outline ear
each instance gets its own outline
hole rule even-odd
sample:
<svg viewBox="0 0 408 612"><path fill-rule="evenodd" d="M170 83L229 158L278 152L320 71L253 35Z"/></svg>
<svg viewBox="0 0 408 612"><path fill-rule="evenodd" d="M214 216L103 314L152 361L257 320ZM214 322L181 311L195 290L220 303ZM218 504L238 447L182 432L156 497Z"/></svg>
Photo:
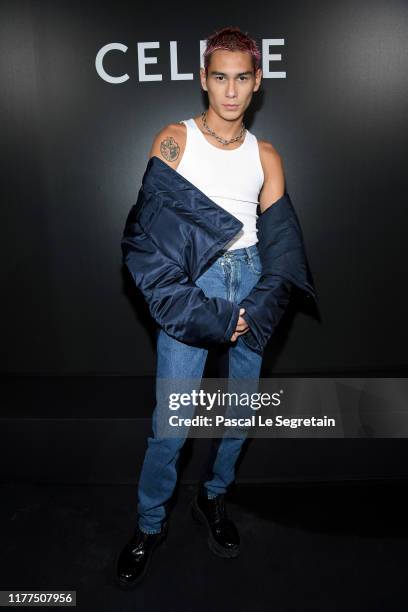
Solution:
<svg viewBox="0 0 408 612"><path fill-rule="evenodd" d="M259 91L258 90L261 84L262 74L262 69L260 68L258 68L255 73L255 85L253 89L253 92Z"/></svg>
<svg viewBox="0 0 408 612"><path fill-rule="evenodd" d="M206 79L205 68L200 68L200 79L202 88L204 91L208 91L206 83Z"/></svg>

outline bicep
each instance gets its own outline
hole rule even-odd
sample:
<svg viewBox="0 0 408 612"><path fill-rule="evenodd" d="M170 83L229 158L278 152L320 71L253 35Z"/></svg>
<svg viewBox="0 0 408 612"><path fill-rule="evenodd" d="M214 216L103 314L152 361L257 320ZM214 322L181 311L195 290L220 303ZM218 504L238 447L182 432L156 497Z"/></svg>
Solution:
<svg viewBox="0 0 408 612"><path fill-rule="evenodd" d="M179 162L181 158L182 146L183 145L181 135L178 130L175 130L172 126L168 126L161 130L155 137L153 141L149 155L149 159L154 156L156 156L173 168L177 168Z"/></svg>
<svg viewBox="0 0 408 612"><path fill-rule="evenodd" d="M281 157L276 151L272 154L268 155L264 162L264 173L265 177L264 184L260 193L259 200L261 212L264 212L269 206L273 204L283 196L285 192L285 180L283 162Z"/></svg>

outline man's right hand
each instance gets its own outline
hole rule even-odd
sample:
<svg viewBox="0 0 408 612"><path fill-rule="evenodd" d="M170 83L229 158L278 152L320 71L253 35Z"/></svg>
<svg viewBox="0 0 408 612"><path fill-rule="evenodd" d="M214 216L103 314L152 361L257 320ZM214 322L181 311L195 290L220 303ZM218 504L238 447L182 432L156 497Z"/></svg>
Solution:
<svg viewBox="0 0 408 612"><path fill-rule="evenodd" d="M231 342L234 342L238 337L239 336L245 333L249 330L249 326L245 320L241 315L245 313L245 308L240 308L239 314L239 318L237 324L236 329L233 334L231 338Z"/></svg>

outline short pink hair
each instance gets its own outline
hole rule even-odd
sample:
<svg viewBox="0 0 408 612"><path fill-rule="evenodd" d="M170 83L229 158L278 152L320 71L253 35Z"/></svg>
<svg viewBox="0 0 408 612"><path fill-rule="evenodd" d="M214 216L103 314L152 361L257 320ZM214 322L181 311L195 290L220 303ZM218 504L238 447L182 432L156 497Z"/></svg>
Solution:
<svg viewBox="0 0 408 612"><path fill-rule="evenodd" d="M251 39L247 34L243 32L237 27L226 27L216 31L207 38L207 46L203 55L205 72L207 76L211 53L218 49L234 51L246 51L250 53L252 58L254 70L255 72L260 66L261 55L255 40Z"/></svg>

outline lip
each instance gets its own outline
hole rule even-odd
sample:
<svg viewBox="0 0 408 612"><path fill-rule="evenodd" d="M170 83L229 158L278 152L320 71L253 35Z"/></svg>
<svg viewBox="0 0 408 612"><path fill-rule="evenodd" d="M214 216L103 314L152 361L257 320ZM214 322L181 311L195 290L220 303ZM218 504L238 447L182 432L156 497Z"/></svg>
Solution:
<svg viewBox="0 0 408 612"><path fill-rule="evenodd" d="M239 105L235 105L223 104L224 107L230 109L235 109L239 107Z"/></svg>

